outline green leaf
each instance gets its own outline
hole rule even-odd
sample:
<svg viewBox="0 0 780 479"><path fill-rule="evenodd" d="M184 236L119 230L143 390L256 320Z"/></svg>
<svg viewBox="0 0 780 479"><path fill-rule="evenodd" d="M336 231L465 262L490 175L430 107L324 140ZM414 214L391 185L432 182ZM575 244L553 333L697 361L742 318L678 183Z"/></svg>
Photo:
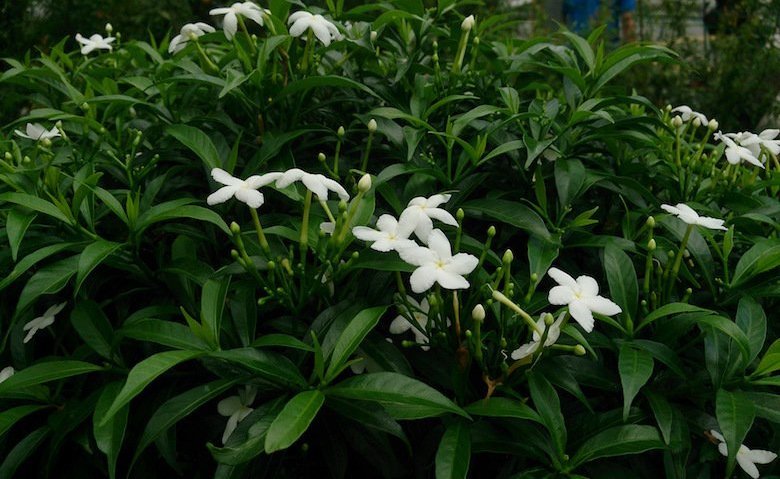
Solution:
<svg viewBox="0 0 780 479"><path fill-rule="evenodd" d="M746 296L739 300L736 316L736 324L747 336L750 355L746 364L751 363L758 355L763 347L766 338L767 326L766 314L759 303L749 296Z"/></svg>
<svg viewBox="0 0 780 479"><path fill-rule="evenodd" d="M464 410L471 415L477 416L494 417L504 417L528 420L543 424L542 420L538 413L526 404L518 400L502 397L490 397L492 398L479 400L464 407Z"/></svg>
<svg viewBox="0 0 780 479"><path fill-rule="evenodd" d="M336 342L330 357L330 362L325 377L325 383L332 381L344 368L347 362L368 333L377 325L379 320L386 310L388 306L379 306L360 311L347 325L344 329Z"/></svg>
<svg viewBox="0 0 780 479"><path fill-rule="evenodd" d="M325 397L320 390L311 390L299 393L290 400L270 425L265 438L265 450L268 454L290 447L306 431L325 401Z"/></svg>
<svg viewBox="0 0 780 479"><path fill-rule="evenodd" d="M648 401L662 435L665 444L669 446L670 442L672 429L672 425L674 418L674 412L670 404L664 396L653 391L646 390L644 394Z"/></svg>
<svg viewBox="0 0 780 479"><path fill-rule="evenodd" d="M327 398L326 406L334 411L344 418L354 422L364 427L372 428L399 438L408 446L409 442L400 424L394 419L379 405L371 402L348 400L331 396Z"/></svg>
<svg viewBox="0 0 780 479"><path fill-rule="evenodd" d="M583 445L576 453L568 464L569 470L574 469L580 465L601 458L627 455L640 453L654 449L663 449L665 445L655 427L643 425L624 425L607 429L586 440Z"/></svg>
<svg viewBox="0 0 780 479"><path fill-rule="evenodd" d="M231 278L230 274L220 278L214 279L210 279L203 285L201 299L201 321L204 329L208 334L211 343L215 348L219 348L219 343L224 307Z"/></svg>
<svg viewBox="0 0 780 479"><path fill-rule="evenodd" d="M551 242L542 240L532 234L528 242L529 275L537 274L537 285L546 273L559 254L559 247Z"/></svg>
<svg viewBox="0 0 780 479"><path fill-rule="evenodd" d="M546 240L551 240L551 236L544 222L540 216L530 208L524 204L506 200L492 199L481 199L468 202L462 206L467 212L471 211L482 214L507 224L524 230Z"/></svg>
<svg viewBox="0 0 780 479"><path fill-rule="evenodd" d="M368 94L376 98L381 98L371 89L363 84L345 77L330 75L316 75L293 81L279 93L278 98L280 99L287 96L313 89L317 89L327 87L333 87L339 89L346 89L348 88L358 90Z"/></svg>
<svg viewBox="0 0 780 479"><path fill-rule="evenodd" d="M645 385L651 376L653 371L653 359L651 355L643 350L635 349L630 343L626 342L621 346L619 354L618 366L623 392L624 399L623 404L623 421L627 420L632 402L641 387Z"/></svg>
<svg viewBox="0 0 780 479"><path fill-rule="evenodd" d="M733 340L740 350L746 363L750 355L750 348L747 336L736 324L726 317L720 316L697 316L691 319L691 320L700 324L709 326L720 331Z"/></svg>
<svg viewBox="0 0 780 479"><path fill-rule="evenodd" d="M214 144L207 134L195 127L181 124L169 125L165 131L191 150L203 161L204 165L209 172L214 168L222 168L222 164L217 150Z"/></svg>
<svg viewBox="0 0 780 479"><path fill-rule="evenodd" d="M780 395L760 392L748 392L744 394L751 402L753 404L756 416L763 418L775 423L780 424Z"/></svg>
<svg viewBox="0 0 780 479"><path fill-rule="evenodd" d="M545 427L549 432L555 446L558 458L564 459L567 440L567 433L558 395L554 388L542 375L535 373L528 374L528 382L530 390L530 395L536 409Z"/></svg>
<svg viewBox="0 0 780 479"><path fill-rule="evenodd" d="M155 223L172 219L189 218L211 223L218 227L225 233L229 235L231 234L227 225L221 217L214 211L199 206L186 204L192 202L192 199L177 199L156 205L143 213L138 219L135 231L139 232L144 230L151 225Z"/></svg>
<svg viewBox="0 0 780 479"><path fill-rule="evenodd" d="M156 410L148 421L133 457L132 464L134 464L144 450L161 435L181 420L209 401L219 396L239 382L239 379L220 379L196 387L169 399Z"/></svg>
<svg viewBox="0 0 780 479"><path fill-rule="evenodd" d="M28 415L47 407L43 405L24 405L7 409L0 412L0 438L16 423Z"/></svg>
<svg viewBox="0 0 780 479"><path fill-rule="evenodd" d="M730 477L735 466L736 454L744 440L753 422L755 415L755 409L752 402L740 391L731 392L724 389L719 389L716 396L716 415L721 433L725 439L728 451L728 455L726 477Z"/></svg>
<svg viewBox="0 0 780 479"><path fill-rule="evenodd" d="M697 312L710 314L714 314L714 311L696 306L685 303L671 303L660 307L649 314L645 317L636 329L637 332L646 326L659 319L676 314L684 313Z"/></svg>
<svg viewBox="0 0 780 479"><path fill-rule="evenodd" d="M439 445L435 459L435 471L436 479L465 479L468 474L469 466L471 455L471 442L469 429L469 424L462 420L458 420L449 425L445 431Z"/></svg>
<svg viewBox="0 0 780 479"><path fill-rule="evenodd" d="M70 316L71 324L85 343L97 353L108 360L112 360L112 352L113 330L111 325L108 319L100 308L98 304L92 301L79 301L74 308Z"/></svg>
<svg viewBox="0 0 780 479"><path fill-rule="evenodd" d="M216 447L209 443L207 445L212 455L219 464L238 465L252 460L264 451L265 439L268 429L285 403L286 396L281 396L255 409L239 426L233 433L224 447ZM244 424L252 424L244 438L238 436Z"/></svg>
<svg viewBox="0 0 780 479"><path fill-rule="evenodd" d="M612 244L608 244L604 251L604 266L610 290L611 298L614 301L620 306L628 320L635 320L636 314L638 303L638 284L636 272L633 263L630 258L623 250Z"/></svg>
<svg viewBox="0 0 780 479"><path fill-rule="evenodd" d="M190 360L203 355L203 351L194 351L178 350L158 353L145 359L134 366L129 373L126 381L122 389L117 396L104 416L101 421L100 426L107 424L113 417L116 414L135 397L142 392L144 388L156 378L168 370L184 361Z"/></svg>
<svg viewBox="0 0 780 479"><path fill-rule="evenodd" d="M267 334L253 341L251 345L253 347L283 347L301 350L311 352L315 349L307 344L292 336L284 334Z"/></svg>
<svg viewBox="0 0 780 479"><path fill-rule="evenodd" d="M200 338L195 335L188 327L182 324L150 318L130 322L122 327L116 334L141 341L148 341L177 349L200 350L204 350L208 349L208 345Z"/></svg>
<svg viewBox="0 0 780 479"><path fill-rule="evenodd" d="M375 401L390 409L391 415L401 419L417 419L451 413L467 417L468 414L439 392L421 381L394 372L380 372L357 376L345 380L323 391L326 395L350 399Z"/></svg>
<svg viewBox="0 0 780 479"><path fill-rule="evenodd" d="M20 208L13 208L8 214L6 221L6 231L11 249L11 256L14 262L16 262L19 249L24 236L29 226L37 215L33 212L26 211Z"/></svg>
<svg viewBox="0 0 780 479"><path fill-rule="evenodd" d="M26 388L44 383L69 377L104 370L99 366L81 361L69 360L51 361L38 363L18 371L0 384L0 398L6 397L20 389Z"/></svg>
<svg viewBox="0 0 780 479"><path fill-rule="evenodd" d="M53 204L36 196L22 193L10 193L0 194L0 202L7 202L16 204L39 212L52 217L66 224L71 224L71 219L66 216L62 211Z"/></svg>
<svg viewBox="0 0 780 479"><path fill-rule="evenodd" d="M556 161L554 170L556 189L557 190L560 204L563 207L569 206L574 199L576 199L586 179L586 170L582 163L576 159L561 159L561 161Z"/></svg>
<svg viewBox="0 0 780 479"><path fill-rule="evenodd" d="M296 366L286 357L277 353L250 348L239 348L230 350L210 352L210 357L222 359L241 366L270 382L285 388L304 388L307 383Z"/></svg>
<svg viewBox="0 0 780 479"><path fill-rule="evenodd" d="M17 443L7 454L0 466L0 479L13 479L18 468L29 456L38 451L41 444L47 437L51 431L50 426L43 426L29 434Z"/></svg>
<svg viewBox="0 0 780 479"><path fill-rule="evenodd" d="M85 247L79 258L75 285L74 286L74 295L76 295L87 276L103 261L122 245L117 243L99 239Z"/></svg>
<svg viewBox="0 0 780 479"><path fill-rule="evenodd" d="M128 407L126 406L104 425L100 425L100 421L118 394L121 388L121 382L114 382L107 385L102 392L95 407L93 418L93 432L98 449L107 455L109 476L112 479L116 476L116 465L120 449L123 441L127 423L128 411Z"/></svg>
<svg viewBox="0 0 780 479"><path fill-rule="evenodd" d="M780 369L780 339L774 341L767 350L751 376L761 376L768 375Z"/></svg>
<svg viewBox="0 0 780 479"><path fill-rule="evenodd" d="M0 284L0 290L4 289L33 266L44 259L66 249L73 247L77 243L58 243L56 244L44 247L37 250L24 257L4 279Z"/></svg>
<svg viewBox="0 0 780 479"><path fill-rule="evenodd" d="M767 239L758 242L746 252L741 257L737 264L730 285L731 289L745 282L760 274L780 266L780 240L776 239Z"/></svg>
<svg viewBox="0 0 780 479"><path fill-rule="evenodd" d="M73 256L56 262L38 270L27 282L19 296L15 314L18 315L24 311L30 306L42 295L55 293L63 289L73 275L75 274L79 256Z"/></svg>

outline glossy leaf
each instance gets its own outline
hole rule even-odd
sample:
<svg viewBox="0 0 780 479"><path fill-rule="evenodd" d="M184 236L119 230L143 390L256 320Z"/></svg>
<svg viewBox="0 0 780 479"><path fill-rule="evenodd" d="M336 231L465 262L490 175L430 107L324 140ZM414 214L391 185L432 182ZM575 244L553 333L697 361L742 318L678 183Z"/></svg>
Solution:
<svg viewBox="0 0 780 479"><path fill-rule="evenodd" d="M288 402L270 425L265 438L265 451L270 454L276 451L285 449L292 445L307 429L316 416L325 401L325 396L318 390L312 390L299 393Z"/></svg>
<svg viewBox="0 0 780 479"><path fill-rule="evenodd" d="M618 361L618 368L620 376L624 399L623 404L623 415L624 421L627 419L633 400L641 387L645 385L651 376L653 371L653 359L651 355L643 350L635 348L629 343L624 343L620 349Z"/></svg>
<svg viewBox="0 0 780 479"><path fill-rule="evenodd" d="M528 375L529 381L530 395L533 403L544 425L548 431L553 441L559 458L564 458L567 441L567 432L558 395L552 385L541 375L535 373Z"/></svg>
<svg viewBox="0 0 780 479"><path fill-rule="evenodd" d="M387 306L373 307L375 308L364 309L355 316L344 329L336 342L330 357L330 363L325 374L325 382L330 382L342 371L350 357L355 351L368 333L378 324L380 318L386 310Z"/></svg>
<svg viewBox="0 0 780 479"><path fill-rule="evenodd" d="M755 409L751 401L741 391L728 391L724 389L719 389L716 396L715 410L721 433L725 439L728 451L727 468L726 476L730 477L735 466L736 454L739 449L752 425L755 415Z"/></svg>
<svg viewBox="0 0 780 479"><path fill-rule="evenodd" d="M121 389L121 382L113 382L104 387L95 407L93 418L93 432L98 449L107 456L109 477L112 479L116 476L116 465L126 429L128 414L128 406L124 407L112 418L102 425L99 423L116 397Z"/></svg>
<svg viewBox="0 0 780 479"><path fill-rule="evenodd" d="M81 361L69 360L63 360L61 361L51 361L38 363L18 371L13 375L4 381L0 383L0 397L8 397L7 394L12 394L17 390L57 380L79 375L103 370L103 367Z"/></svg>
<svg viewBox="0 0 780 479"><path fill-rule="evenodd" d="M582 464L602 458L635 454L654 449L663 449L665 445L657 429L651 426L637 425L626 425L613 427L600 432L586 440L583 445L574 455L569 463L569 467L573 469Z"/></svg>
<svg viewBox="0 0 780 479"><path fill-rule="evenodd" d="M437 479L465 479L468 475L469 466L471 455L471 441L469 431L469 424L462 420L458 420L449 425L446 429L439 444L435 459L435 473Z"/></svg>
<svg viewBox="0 0 780 479"><path fill-rule="evenodd" d="M79 301L71 312L70 319L73 326L85 343L101 356L112 361L112 351L113 331L110 322L97 303L90 301Z"/></svg>
<svg viewBox="0 0 780 479"><path fill-rule="evenodd" d="M625 316L631 320L635 320L638 303L638 286L637 275L633 263L628 255L619 248L610 243L604 250L604 266L612 300L620 306Z"/></svg>

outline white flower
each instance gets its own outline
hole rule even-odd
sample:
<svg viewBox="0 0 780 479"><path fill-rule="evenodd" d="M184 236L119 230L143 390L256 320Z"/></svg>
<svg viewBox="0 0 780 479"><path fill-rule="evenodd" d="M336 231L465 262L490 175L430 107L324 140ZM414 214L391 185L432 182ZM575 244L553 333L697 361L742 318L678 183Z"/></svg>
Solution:
<svg viewBox="0 0 780 479"><path fill-rule="evenodd" d="M207 201L208 205L213 205L225 202L233 196L240 201L245 203L252 208L259 208L264 202L264 196L256 189L271 183L281 177L281 173L274 172L261 175L254 175L244 180L234 177L225 171L219 168L213 168L211 174L213 179L218 182L227 185L208 196Z"/></svg>
<svg viewBox="0 0 780 479"><path fill-rule="evenodd" d="M317 196L318 200L326 201L328 197L328 191L332 191L336 193L342 201L348 201L349 195L343 187L339 183L320 174L311 174L297 168L294 168L282 173L276 182L276 187L283 188L296 181L301 181L307 189L311 191Z"/></svg>
<svg viewBox="0 0 780 479"><path fill-rule="evenodd" d="M761 477L755 464L767 464L773 461L778 456L774 452L763 450L751 450L742 443L736 455L737 462L744 471L751 477L755 479ZM718 431L710 430L709 433L719 441L718 448L719 452L724 456L728 456L728 451L725 439Z"/></svg>
<svg viewBox="0 0 780 479"><path fill-rule="evenodd" d="M237 31L238 25L238 15L249 19L256 23L260 26L264 26L264 16L270 14L270 11L262 9L257 5L251 2L247 1L242 3L236 2L229 7L222 7L213 9L209 11L209 15L214 16L224 15L223 22L223 29L227 39L231 40Z"/></svg>
<svg viewBox="0 0 780 479"><path fill-rule="evenodd" d="M402 214L399 221L389 214L383 214L376 222L377 230L362 226L358 226L353 228L352 232L355 237L364 241L372 241L371 249L378 251L385 252L393 250L400 250L404 248L413 248L418 246L414 241L409 238L416 225L410 215L406 215Z"/></svg>
<svg viewBox="0 0 780 479"><path fill-rule="evenodd" d="M712 229L728 230L723 226L724 220L709 217L699 216L698 213L688 206L682 203L679 203L675 206L665 204L661 205L662 209L676 216L684 222L690 225L697 225Z"/></svg>
<svg viewBox="0 0 780 479"><path fill-rule="evenodd" d="M461 24L461 29L465 31L469 31L474 27L475 23L475 19L473 15L470 15L464 19Z"/></svg>
<svg viewBox="0 0 780 479"><path fill-rule="evenodd" d="M780 154L780 140L774 140L780 134L780 130L776 129L764 129L761 133L757 134L750 132L729 133L723 136L731 138L741 146L750 150L754 157L759 158L761 154L761 148L762 146L775 155Z"/></svg>
<svg viewBox="0 0 780 479"><path fill-rule="evenodd" d="M533 333L532 341L522 345L517 349L511 353L511 359L518 360L533 354L539 349L541 336L535 329ZM548 347L554 344L559 339L561 326L566 314L564 311L553 324L549 326L546 339L544 343L544 347ZM542 331L546 328L545 317L548 313L542 313L536 323L537 327Z"/></svg>
<svg viewBox="0 0 780 479"><path fill-rule="evenodd" d="M691 108L686 105L682 105L672 109L671 112L675 112L680 113L681 119L685 122L687 122L697 118L699 119L702 125L707 125L708 121L707 117L703 114L692 110Z"/></svg>
<svg viewBox="0 0 780 479"><path fill-rule="evenodd" d="M252 386L246 386L244 390L239 390L239 396L231 396L220 401L217 406L219 414L223 416L229 417L222 438L222 443L225 444L239 423L249 415L254 410L250 406L255 399L257 390Z"/></svg>
<svg viewBox="0 0 780 479"><path fill-rule="evenodd" d="M610 300L598 295L599 287L594 278L584 275L579 276L576 280L568 274L556 268L550 268L548 275L557 282L558 286L553 287L548 294L548 301L554 305L567 305L570 314L583 328L587 332L592 332L594 325L593 312L609 316L621 313L622 309L616 304Z"/></svg>
<svg viewBox="0 0 780 479"><path fill-rule="evenodd" d="M113 46L109 45L116 39L113 37L108 37L104 38L98 34L94 34L90 37L88 39L84 37L78 32L75 37L76 40L83 45L81 48L81 54L86 55L96 49L106 49L111 51Z"/></svg>
<svg viewBox="0 0 780 479"><path fill-rule="evenodd" d="M437 194L428 198L420 197L416 197L411 200L402 215L406 214L410 215L410 220L414 220L415 226L414 231L417 237L423 241L426 241L433 228L433 224L432 219L436 219L446 224L453 226L458 226L457 220L448 212L438 206L449 201L451 195L447 194Z"/></svg>
<svg viewBox="0 0 780 479"><path fill-rule="evenodd" d="M30 321L23 326L23 330L28 332L22 343L28 343L38 331L51 325L55 319L55 315L59 313L66 305L66 301L48 308L43 315Z"/></svg>
<svg viewBox="0 0 780 479"><path fill-rule="evenodd" d="M1 383L13 375L15 372L14 368L11 365L0 370L0 383Z"/></svg>
<svg viewBox="0 0 780 479"><path fill-rule="evenodd" d="M410 282L412 289L415 293L421 293L429 289L437 282L446 289L464 289L469 287L469 283L463 276L470 273L478 266L478 259L473 255L461 253L452 256L450 243L442 231L435 229L430 234L428 238L428 247L422 247L404 248L399 251L401 257L405 262L418 267L411 275Z"/></svg>
<svg viewBox="0 0 780 479"><path fill-rule="evenodd" d="M342 36L337 27L332 23L319 14L315 15L305 11L299 11L290 15L288 21L288 25L290 25L289 34L294 37L300 37L307 29L311 29L315 37L322 42L325 46L329 46L332 40L341 40Z"/></svg>
<svg viewBox="0 0 780 479"><path fill-rule="evenodd" d="M407 302L415 308L407 312L407 316L410 313L419 325L420 329L410 321L407 318L404 314L398 315L391 323L388 331L392 334L403 334L411 329L414 335L415 342L422 345L421 349L426 351L430 348L427 344L427 337L426 332L428 321L428 314L430 306L426 297L419 303L411 297L407 295Z"/></svg>
<svg viewBox="0 0 780 479"><path fill-rule="evenodd" d="M727 160L730 164L738 164L741 160L746 161L758 167L764 168L763 164L758 159L751 150L743 146L737 145L734 140L723 134L720 132L714 133L714 139L723 142L726 146L725 153Z"/></svg>
<svg viewBox="0 0 780 479"><path fill-rule="evenodd" d="M62 136L55 125L51 130L47 130L42 125L38 124L27 123L25 128L26 132L22 132L21 130L15 130L15 134L21 137L38 141L46 139L51 139Z"/></svg>
<svg viewBox="0 0 780 479"><path fill-rule="evenodd" d="M203 35L207 33L211 33L215 31L214 27L202 22L198 22L196 23L190 23L186 24L181 28L180 33L173 38L170 43L168 49L169 53L176 53L180 51L185 47L187 42Z"/></svg>

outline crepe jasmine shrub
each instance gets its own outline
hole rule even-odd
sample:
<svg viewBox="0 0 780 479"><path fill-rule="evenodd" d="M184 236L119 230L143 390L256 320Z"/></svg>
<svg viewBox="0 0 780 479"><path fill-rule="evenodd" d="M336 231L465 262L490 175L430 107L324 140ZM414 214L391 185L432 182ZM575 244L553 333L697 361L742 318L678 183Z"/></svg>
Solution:
<svg viewBox="0 0 780 479"><path fill-rule="evenodd" d="M23 477L441 477L770 477L777 474L778 369L777 317L780 257L777 129L730 133L695 105L658 108L624 82L624 73L640 63L676 62L673 52L653 45L625 45L607 52L599 31L584 39L564 30L549 37L517 38L515 11L499 13L468 3L303 4L241 2L211 5L213 16L170 25L170 38L130 38L113 17L109 46L83 54L74 31L48 51L3 60L0 152L0 478Z"/></svg>

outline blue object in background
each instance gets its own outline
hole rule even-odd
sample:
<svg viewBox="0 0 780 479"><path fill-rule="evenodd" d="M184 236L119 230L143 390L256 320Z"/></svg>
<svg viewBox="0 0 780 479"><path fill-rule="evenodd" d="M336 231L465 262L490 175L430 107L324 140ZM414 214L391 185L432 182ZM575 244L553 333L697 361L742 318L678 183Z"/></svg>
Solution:
<svg viewBox="0 0 780 479"><path fill-rule="evenodd" d="M596 17L602 4L602 0L564 0L563 5L563 14L568 27L573 31L581 35L587 33L590 29L591 23ZM636 7L636 0L606 0L612 3L612 20L610 27L616 31L619 26L619 19L620 15L626 12L633 12Z"/></svg>

